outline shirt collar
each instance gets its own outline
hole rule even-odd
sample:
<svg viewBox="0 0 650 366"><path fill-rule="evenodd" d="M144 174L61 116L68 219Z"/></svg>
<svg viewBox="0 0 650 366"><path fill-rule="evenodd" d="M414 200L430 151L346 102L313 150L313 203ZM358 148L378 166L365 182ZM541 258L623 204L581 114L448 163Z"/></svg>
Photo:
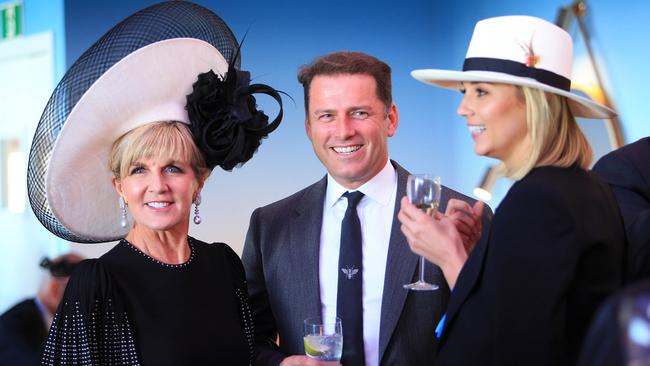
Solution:
<svg viewBox="0 0 650 366"><path fill-rule="evenodd" d="M388 205L397 182L396 172L389 159L381 171L372 178L357 189L372 200L382 205ZM328 172L327 179L327 188L325 202L326 207L332 207L348 189L340 185Z"/></svg>

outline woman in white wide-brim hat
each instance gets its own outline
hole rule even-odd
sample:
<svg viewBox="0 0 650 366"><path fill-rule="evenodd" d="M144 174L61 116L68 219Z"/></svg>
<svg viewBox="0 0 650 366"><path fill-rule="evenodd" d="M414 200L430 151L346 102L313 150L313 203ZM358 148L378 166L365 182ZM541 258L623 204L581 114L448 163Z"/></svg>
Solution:
<svg viewBox="0 0 650 366"><path fill-rule="evenodd" d="M470 228L478 210L460 202L451 203L446 217L430 218L403 198L399 216L403 231L413 251L441 267L452 292L446 312L437 329L439 346L435 365L574 365L585 331L596 309L603 299L622 284L625 235L617 205L608 187L588 171L592 153L588 142L575 121L575 117L604 118L615 115L612 110L570 92L570 73L572 62L572 39L564 30L544 20L527 16L507 16L482 20L476 24L462 71L418 70L411 72L415 78L427 84L459 90L465 94L457 112L466 119L476 154L500 159L503 173L516 181L496 211L488 235L481 238L471 252L464 244L453 222L465 221Z"/></svg>
<svg viewBox="0 0 650 366"><path fill-rule="evenodd" d="M43 355L43 364L118 365L252 365L253 328L243 267L237 254L224 243L208 244L188 236L190 220L200 225L200 192L214 167L230 170L250 159L264 138L277 127L282 116L281 98L276 90L261 84L249 85L250 73L239 70L239 46L227 25L212 11L186 1L167 1L141 10L112 28L70 68L53 94L36 131L29 162L29 198L36 215L49 230L66 240L89 243L119 240L118 245L101 257L80 263L71 278L49 332ZM254 93L268 94L280 103L280 112L274 122L256 108Z"/></svg>

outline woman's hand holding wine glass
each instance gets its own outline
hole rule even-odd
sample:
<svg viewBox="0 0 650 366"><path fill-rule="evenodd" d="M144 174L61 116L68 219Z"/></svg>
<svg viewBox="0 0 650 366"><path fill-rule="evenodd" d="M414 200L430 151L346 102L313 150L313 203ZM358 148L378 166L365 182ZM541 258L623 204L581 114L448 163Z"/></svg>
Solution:
<svg viewBox="0 0 650 366"><path fill-rule="evenodd" d="M452 220L439 214L433 215L418 208L418 201L410 195L401 199L401 207L398 218L402 224L401 228L408 241L412 251L424 258L437 265L442 269L450 288L454 286L459 273L467 257L467 253L460 235ZM419 279L424 280L422 271ZM423 267L421 262L420 271Z"/></svg>
<svg viewBox="0 0 650 366"><path fill-rule="evenodd" d="M453 222L461 237L467 253L469 255L480 238L482 231L482 213L485 206L484 202L477 200L473 206L467 202L459 199L449 199L446 206L445 215L447 217Z"/></svg>

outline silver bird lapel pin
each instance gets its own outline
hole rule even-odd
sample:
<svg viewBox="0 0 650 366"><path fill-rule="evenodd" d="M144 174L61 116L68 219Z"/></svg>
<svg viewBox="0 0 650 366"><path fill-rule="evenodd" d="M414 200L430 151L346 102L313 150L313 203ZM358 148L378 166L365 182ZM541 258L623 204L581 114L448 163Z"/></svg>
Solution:
<svg viewBox="0 0 650 366"><path fill-rule="evenodd" d="M358 269L351 267L348 266L347 268L342 268L341 271L346 275L347 279L353 279L356 274L358 273L359 269Z"/></svg>

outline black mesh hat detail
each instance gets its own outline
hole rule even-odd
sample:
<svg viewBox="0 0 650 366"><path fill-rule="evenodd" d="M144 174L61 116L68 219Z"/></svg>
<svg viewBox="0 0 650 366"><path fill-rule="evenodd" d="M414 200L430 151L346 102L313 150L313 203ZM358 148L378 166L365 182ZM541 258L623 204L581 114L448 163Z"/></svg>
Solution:
<svg viewBox="0 0 650 366"><path fill-rule="evenodd" d="M162 41L183 38L200 40L214 47L225 60L230 60L232 67L239 68L240 63L236 38L223 20L208 9L186 1L167 1L144 9L132 15L113 27L84 53L80 57L69 69L54 91L46 106L36 130L30 152L27 176L29 200L35 215L48 230L66 240L83 243L114 241L122 237L126 232L99 233L95 236L76 232L63 222L50 205L48 198L52 191L61 188L56 186L48 187L47 183L52 155L70 114L87 92L109 69L138 50ZM93 161L90 155L85 163L101 165L108 172L107 162ZM115 201L109 209L118 215L117 193L113 192ZM64 207L69 200L84 200L84 197L63 197ZM192 91L192 80L188 86L187 94ZM98 215L99 220L113 220ZM72 176L68 182L75 185L75 180ZM117 221L108 224L118 227ZM213 71L224 73L226 69ZM110 185L110 177L106 183Z"/></svg>

